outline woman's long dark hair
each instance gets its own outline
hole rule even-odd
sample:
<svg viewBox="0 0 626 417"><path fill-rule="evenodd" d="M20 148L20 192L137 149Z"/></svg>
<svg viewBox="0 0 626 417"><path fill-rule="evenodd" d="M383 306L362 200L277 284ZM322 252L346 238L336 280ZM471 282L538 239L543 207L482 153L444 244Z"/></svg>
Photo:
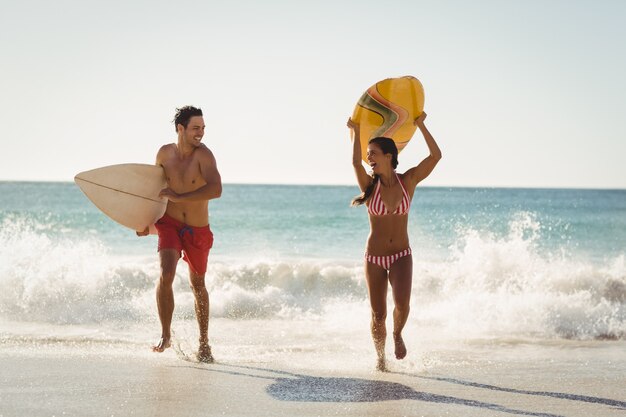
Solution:
<svg viewBox="0 0 626 417"><path fill-rule="evenodd" d="M396 169L398 162L398 151L394 141L392 139L385 137L377 137L370 140L367 144L375 144L380 147L383 154L392 154L391 166ZM372 174L373 180L372 182L362 194L354 198L351 203L351 206L356 206L364 204L371 196L375 187L379 180L379 176L376 174Z"/></svg>

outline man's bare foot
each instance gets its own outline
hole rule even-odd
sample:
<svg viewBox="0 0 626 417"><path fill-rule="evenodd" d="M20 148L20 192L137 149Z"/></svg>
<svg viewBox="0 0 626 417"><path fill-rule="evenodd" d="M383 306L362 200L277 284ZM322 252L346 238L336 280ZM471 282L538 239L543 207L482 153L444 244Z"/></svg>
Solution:
<svg viewBox="0 0 626 417"><path fill-rule="evenodd" d="M163 351L171 346L171 342L169 338L162 337L156 345L152 346L152 351L155 352L163 352Z"/></svg>
<svg viewBox="0 0 626 417"><path fill-rule="evenodd" d="M211 352L211 349L208 343L200 343L197 355L197 359L199 362L206 363L214 363L214 359Z"/></svg>
<svg viewBox="0 0 626 417"><path fill-rule="evenodd" d="M385 358L384 357L382 358L378 358L376 369L377 370L383 372L387 372L387 367Z"/></svg>
<svg viewBox="0 0 626 417"><path fill-rule="evenodd" d="M396 359L400 360L405 358L407 353L407 350L401 335L399 334L394 334L395 352Z"/></svg>

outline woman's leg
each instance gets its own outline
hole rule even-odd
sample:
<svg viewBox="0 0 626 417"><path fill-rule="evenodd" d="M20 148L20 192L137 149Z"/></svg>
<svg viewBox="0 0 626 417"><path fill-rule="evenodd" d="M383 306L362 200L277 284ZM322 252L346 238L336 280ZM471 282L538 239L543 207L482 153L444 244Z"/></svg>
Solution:
<svg viewBox="0 0 626 417"><path fill-rule="evenodd" d="M393 314L394 325L393 330L393 334L395 346L395 355L397 359L403 359L406 355L407 351L401 333L407 321L410 309L410 302L412 283L412 255L407 255L395 261L391 267L389 274L389 279L392 289L392 294L395 306Z"/></svg>
<svg viewBox="0 0 626 417"><path fill-rule="evenodd" d="M386 331L385 322L387 310L386 300L387 296L388 279L388 275L386 270L380 266L365 260L365 273L371 308L371 332L378 358L377 368L382 371L386 370L385 361L385 347Z"/></svg>

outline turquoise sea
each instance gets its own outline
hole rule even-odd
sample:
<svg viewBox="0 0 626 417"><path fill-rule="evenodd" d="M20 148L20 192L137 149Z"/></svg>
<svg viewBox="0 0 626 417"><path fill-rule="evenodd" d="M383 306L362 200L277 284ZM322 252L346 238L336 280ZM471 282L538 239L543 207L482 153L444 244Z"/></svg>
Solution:
<svg viewBox="0 0 626 417"><path fill-rule="evenodd" d="M414 255L412 309L407 331L409 340L427 336L468 340L625 340L626 332L626 190L449 188L417 187L410 215L410 237ZM211 331L219 344L232 343L232 351L257 355L282 334L281 343L304 350L301 344L332 350L337 336L360 339L364 354L370 355L368 302L363 273L363 252L369 225L365 209L348 207L357 186L225 185L221 199L210 202L210 221L216 240L209 258L207 281L211 294ZM153 288L159 273L155 236L141 238L105 217L73 183L48 183L0 182L0 321L3 340L46 335L52 327L56 337L145 345L159 334ZM195 326L192 297L187 282L187 269L181 260L177 275L175 324L179 337L193 345ZM297 337L283 334L286 323L303 321ZM254 350L248 345L249 330L263 334ZM230 340L243 327L248 334ZM316 336L304 330L313 326Z"/></svg>

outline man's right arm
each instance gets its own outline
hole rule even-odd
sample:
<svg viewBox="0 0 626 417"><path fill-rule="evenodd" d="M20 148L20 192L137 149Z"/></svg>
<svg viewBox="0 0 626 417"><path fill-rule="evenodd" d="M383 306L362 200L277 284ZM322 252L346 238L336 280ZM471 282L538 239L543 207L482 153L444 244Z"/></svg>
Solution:
<svg viewBox="0 0 626 417"><path fill-rule="evenodd" d="M157 234L156 227L155 229L154 224L148 226L142 231L136 231L136 235L140 237L142 237L146 236L150 234ZM162 158L162 154L166 145L162 147L161 147L158 152L156 158L155 165L158 166L162 166L161 160Z"/></svg>

